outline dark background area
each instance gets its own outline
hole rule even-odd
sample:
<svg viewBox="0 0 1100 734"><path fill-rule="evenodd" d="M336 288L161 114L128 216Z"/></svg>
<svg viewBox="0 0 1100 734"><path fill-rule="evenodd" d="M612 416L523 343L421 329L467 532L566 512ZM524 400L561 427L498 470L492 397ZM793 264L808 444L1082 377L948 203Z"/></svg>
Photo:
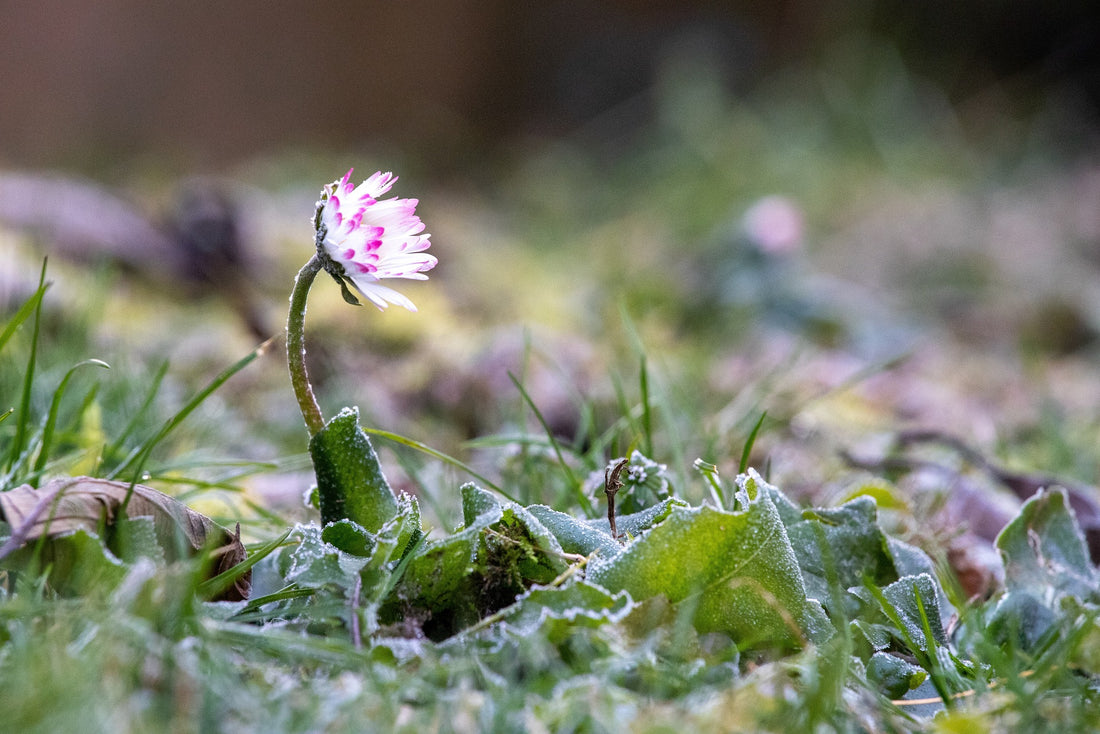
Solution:
<svg viewBox="0 0 1100 734"><path fill-rule="evenodd" d="M654 110L648 95L668 58L688 56L707 66L733 95L752 93L777 73L793 71L810 76L833 60L836 47L873 38L893 45L911 72L937 86L976 127L989 115L1024 114L1054 97L1079 120L1094 121L1100 101L1099 12L1090 0L995 2L991 0L916 3L888 0L691 2L517 3L504 0L414 0L409 2L267 3L251 0L235 3L48 0L34 3L0 2L0 165L8 167L67 167L100 174L121 163L152 158L184 171L213 171L233 162L276 151L392 143L439 172L461 169L501 144L526 136L563 134L602 120L598 134L615 138L646 122ZM846 73L875 74L874 68L854 68Z"/></svg>

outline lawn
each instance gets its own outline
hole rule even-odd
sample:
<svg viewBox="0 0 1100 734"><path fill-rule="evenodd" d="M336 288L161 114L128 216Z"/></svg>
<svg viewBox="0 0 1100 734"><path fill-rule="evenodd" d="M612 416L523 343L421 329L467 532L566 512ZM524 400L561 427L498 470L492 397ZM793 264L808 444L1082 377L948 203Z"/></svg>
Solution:
<svg viewBox="0 0 1100 734"><path fill-rule="evenodd" d="M1087 731L1099 728L1100 620L1100 375L1096 346L1100 171L1084 143L1066 142L1067 121L1048 111L988 129L958 114L905 71L887 66L880 77L859 80L778 78L754 95L735 99L702 78L657 90L657 116L624 140L596 125L570 136L523 140L465 176L433 176L430 163L403 152L360 150L274 156L240 165L215 183L231 201L249 261L185 282L117 267L127 256L89 262L57 254L47 230L6 227L5 315L0 330L0 447L3 585L0 589L0 698L8 731L939 731ZM314 212L319 192L354 165L353 186L380 168L402 174L389 196L416 198L438 263L425 282L387 280L418 308L376 310L350 269L298 282L306 365L288 368L284 327L296 273L315 254L316 227L341 225ZM161 172L136 167L125 179L138 208L150 212L179 196ZM302 397L308 378L318 405Z"/></svg>

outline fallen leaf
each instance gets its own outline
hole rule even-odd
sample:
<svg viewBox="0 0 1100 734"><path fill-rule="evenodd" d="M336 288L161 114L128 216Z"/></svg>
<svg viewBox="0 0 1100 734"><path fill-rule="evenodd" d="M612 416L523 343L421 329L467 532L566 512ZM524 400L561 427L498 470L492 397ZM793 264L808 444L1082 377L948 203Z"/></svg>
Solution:
<svg viewBox="0 0 1100 734"><path fill-rule="evenodd" d="M245 560L247 554L241 541L239 527L234 534L175 499L147 486L87 477L56 479L39 488L24 485L0 494L0 514L12 528L12 534L0 549L0 559L39 539L52 539L72 534L80 530L93 534L114 526L122 519L151 518L157 540L169 559L179 555L179 550L187 550L190 556L207 547L214 562L208 573L211 578ZM221 600L235 601L247 599L251 587L251 572L247 571L217 598ZM190 547L182 549L181 538Z"/></svg>

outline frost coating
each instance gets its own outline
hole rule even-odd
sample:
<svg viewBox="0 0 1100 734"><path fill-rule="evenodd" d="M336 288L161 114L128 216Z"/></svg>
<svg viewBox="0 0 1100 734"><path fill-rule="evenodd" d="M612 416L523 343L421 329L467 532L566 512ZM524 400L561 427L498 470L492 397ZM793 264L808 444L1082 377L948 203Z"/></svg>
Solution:
<svg viewBox="0 0 1100 734"><path fill-rule="evenodd" d="M542 628L550 620L563 620L573 625L596 627L606 623L615 623L621 621L636 607L628 592L622 591L612 594L602 587L587 581L577 581L562 587L535 586L519 597L504 615L504 623L522 634L531 634Z"/></svg>
<svg viewBox="0 0 1100 734"><path fill-rule="evenodd" d="M346 518L357 523L372 533L377 531L398 514L398 502L385 477L371 443L360 427L358 408L345 408L310 440L310 449L317 480L322 523L326 524Z"/></svg>
<svg viewBox="0 0 1100 734"><path fill-rule="evenodd" d="M315 220L317 250L324 267L345 289L345 299L350 296L346 289L348 283L383 311L391 302L416 312L412 302L402 294L381 284L381 279L394 278L426 280L425 272L435 267L438 259L426 252L430 245L430 234L423 233L424 225L415 212L418 199L378 198L388 192L397 179L392 173L377 172L357 186L351 183L352 168L343 178L325 187L318 202Z"/></svg>
<svg viewBox="0 0 1100 734"><path fill-rule="evenodd" d="M613 559L603 562L593 559L586 579L613 591L627 590L635 600L662 595L674 603L684 602L694 607L695 628L701 632L725 632L743 646L796 644L804 640L803 622L806 610L806 594L798 564L775 505L767 495L761 495L743 511L731 513L707 507L673 508L668 518L627 547Z"/></svg>
<svg viewBox="0 0 1100 734"><path fill-rule="evenodd" d="M287 565L283 572L286 580L305 587L320 587L330 583L345 585L357 576L369 559L340 552L337 548L322 539L322 529L316 525L297 524L292 535L299 537L299 543L287 557Z"/></svg>

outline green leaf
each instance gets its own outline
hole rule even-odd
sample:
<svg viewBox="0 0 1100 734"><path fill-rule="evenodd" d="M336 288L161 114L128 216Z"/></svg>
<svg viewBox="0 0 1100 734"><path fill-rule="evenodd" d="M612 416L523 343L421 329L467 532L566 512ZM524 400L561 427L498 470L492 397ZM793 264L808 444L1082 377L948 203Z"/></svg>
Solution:
<svg viewBox="0 0 1100 734"><path fill-rule="evenodd" d="M361 571L364 594L375 602L380 603L400 580L407 566L401 563L412 551L423 537L419 507L416 499L403 492L398 499L398 515L389 522L373 537L374 547L373 552L367 564Z"/></svg>
<svg viewBox="0 0 1100 734"><path fill-rule="evenodd" d="M527 508L529 512L541 522L556 537L564 552L587 556L598 551L602 557L609 558L618 554L622 547L619 543L611 538L609 530L600 530L586 522L578 520L572 516L552 509L544 505L534 505Z"/></svg>
<svg viewBox="0 0 1100 734"><path fill-rule="evenodd" d="M588 556L598 550L602 559L608 559L618 554L624 546L611 537L608 519L581 520L543 505L532 505L526 509L553 534L565 552ZM675 507L688 507L687 503L677 498L669 498L654 506L633 514L616 516L617 531L624 537L636 537L663 521Z"/></svg>
<svg viewBox="0 0 1100 734"><path fill-rule="evenodd" d="M881 690L888 697L894 699L899 698L922 684L928 676L927 672L921 668L895 655L882 652L875 652L867 662L866 671L867 679Z"/></svg>
<svg viewBox="0 0 1100 734"><path fill-rule="evenodd" d="M866 580L879 587L896 581L901 577L925 574L934 579L934 563L922 550L886 536L877 523L877 504L873 497L860 495L837 507L802 510L786 498L783 493L751 470L738 478L742 500L751 491L768 494L772 499L787 530L801 570L808 597L819 601L826 606L844 605L846 614L855 616L861 603L847 592L866 597L860 590ZM882 637L869 623L855 626L875 649L881 649L878 643ZM940 610L951 609L946 596L938 583L934 583Z"/></svg>
<svg viewBox="0 0 1100 734"><path fill-rule="evenodd" d="M3 559L3 568L16 568L33 576L46 570L51 588L63 596L80 596L115 588L126 575L127 566L108 549L98 535L79 528L75 532L22 548Z"/></svg>
<svg viewBox="0 0 1100 734"><path fill-rule="evenodd" d="M297 546L281 556L281 572L286 580L306 588L319 588L332 584L346 590L355 585L357 575L362 581L362 589L368 598L385 596L395 582L389 575L396 570L400 560L421 535L419 509L415 500L404 494L399 498L397 515L376 533L372 533L351 520L341 520L322 527L315 525L297 525L293 532L299 539Z"/></svg>
<svg viewBox="0 0 1100 734"><path fill-rule="evenodd" d="M398 514L397 500L383 474L376 454L369 440L360 427L358 408L345 408L325 425L309 442L318 485L322 525L345 519L351 520L371 532L375 532Z"/></svg>
<svg viewBox="0 0 1100 734"><path fill-rule="evenodd" d="M481 617L477 605L476 590L471 581L482 531L503 515L499 508L497 513L483 515L465 529L436 541L430 541L413 552L403 575L379 609L378 616L380 624L400 624L407 629L412 624L431 639L441 640L478 621Z"/></svg>
<svg viewBox="0 0 1100 734"><path fill-rule="evenodd" d="M333 585L343 588L350 588L369 559L343 552L323 539L322 528L316 525L297 525L293 534L299 537L299 544L281 557L283 575L286 580L304 588L318 588Z"/></svg>
<svg viewBox="0 0 1100 734"><path fill-rule="evenodd" d="M1058 618L1054 612L1034 595L1023 590L1014 590L1003 595L994 608L986 626L990 637L1002 646L1010 645L1027 651L1034 650L1047 633L1057 624Z"/></svg>
<svg viewBox="0 0 1100 734"><path fill-rule="evenodd" d="M881 589L868 585L871 594L878 600L881 610L894 625L894 631L916 653L933 654L937 646L946 646L947 642L938 601L939 595L938 585L932 576L923 573L916 576L906 576Z"/></svg>
<svg viewBox="0 0 1100 734"><path fill-rule="evenodd" d="M513 502L502 504L490 493L470 482L462 486L464 518L469 522L475 522L483 516L495 516L500 511L500 519L488 529L500 532L513 527L521 530L525 537L517 541L521 545L530 544L526 552L535 565L519 569L525 578L536 582L550 580L568 567L563 557L563 550L553 533L525 508Z"/></svg>
<svg viewBox="0 0 1100 734"><path fill-rule="evenodd" d="M550 583L568 567L562 548L555 537L534 515L515 503L500 503L492 494L472 484L462 486L465 528L443 539L425 544L411 553L404 573L378 611L381 624L417 624L425 635L435 640L441 640L512 604L532 585Z"/></svg>
<svg viewBox="0 0 1100 734"><path fill-rule="evenodd" d="M887 547L897 572L898 577L926 575L933 579L938 579L935 564L928 554L921 549L892 537L887 537ZM938 581L935 583L941 617L947 618L956 613L956 609L951 603L946 592Z"/></svg>
<svg viewBox="0 0 1100 734"><path fill-rule="evenodd" d="M398 498L398 514L380 530L376 539L385 556L385 563L395 563L404 558L419 541L423 535L419 505L416 498L406 493L402 493Z"/></svg>
<svg viewBox="0 0 1100 734"><path fill-rule="evenodd" d="M1091 562L1086 541L1072 511L1067 505L1067 496L1062 488L1038 492L1021 507L1019 515L1006 526L994 541L1004 560L1006 588L1010 591L1017 590L1035 593L1042 589L1049 589L1059 596L1068 594L1083 600L1100 600L1097 571Z"/></svg>
<svg viewBox="0 0 1100 734"><path fill-rule="evenodd" d="M337 281L340 286L342 298L348 304L354 306L361 306L361 304L357 297L352 293L348 286L348 280L344 278L336 278Z"/></svg>
<svg viewBox="0 0 1100 734"><path fill-rule="evenodd" d="M935 565L931 558L922 549L889 536L887 540L887 547L899 577L904 576L913 576L925 573L931 576L935 577Z"/></svg>
<svg viewBox="0 0 1100 734"><path fill-rule="evenodd" d="M894 636L889 625L873 622L868 619L852 619L849 626L852 637L861 643L862 647L868 651L882 651L887 649L890 645Z"/></svg>
<svg viewBox="0 0 1100 734"><path fill-rule="evenodd" d="M877 506L872 498L863 496L834 508L818 508L802 511L797 520L788 520L786 528L800 567L808 596L817 599L827 606L830 602L829 573L835 573L836 581L844 589L860 585L867 577L879 586L896 580L898 575L888 549L886 537L877 524ZM768 485L767 489L778 506L787 503L781 514L791 519L793 505L774 488ZM819 544L818 532L824 535L833 569L826 568L826 556Z"/></svg>
<svg viewBox="0 0 1100 734"><path fill-rule="evenodd" d="M995 542L1004 562L1006 591L993 609L986 626L990 636L1001 644L1032 651L1042 646L1050 633L1066 625L1064 609L1069 601L1092 604L1100 600L1097 570L1091 562L1087 544L1062 488L1041 490L1024 503L1018 515L1002 529Z"/></svg>
<svg viewBox="0 0 1100 734"><path fill-rule="evenodd" d="M162 565L166 560L165 552L159 541L154 519L150 516L139 516L132 518L122 518L114 524L109 536L109 548L115 555L126 563L133 563L140 557L146 557ZM165 537L164 541L169 543L177 538Z"/></svg>
<svg viewBox="0 0 1100 734"><path fill-rule="evenodd" d="M463 521L466 526L473 525L481 515L495 514L502 504L491 494L472 483L465 483L460 487L463 503Z"/></svg>
<svg viewBox="0 0 1100 734"><path fill-rule="evenodd" d="M628 592L623 591L613 594L598 586L586 581L576 581L560 587L536 586L520 597L514 605L503 612L502 619L510 626L522 633L532 633L539 629L546 620L563 620L577 626L594 627L610 622L620 622L634 607Z"/></svg>
<svg viewBox="0 0 1100 734"><path fill-rule="evenodd" d="M677 498L670 497L653 506L635 513L623 515L616 517L616 524L618 532L621 537L637 537L666 519L675 508L684 508L689 507L687 503ZM610 527L609 522L606 517L584 521L591 527L606 533L610 538Z"/></svg>
<svg viewBox="0 0 1100 734"><path fill-rule="evenodd" d="M629 545L613 559L601 562L598 558L588 568L587 579L613 592L627 590L636 601L662 595L688 609L694 609L692 618L698 632L725 632L743 647L792 646L805 642L806 596L796 557L774 503L767 494L760 494L741 512L727 512L706 507L692 508L674 507L666 519Z"/></svg>
<svg viewBox="0 0 1100 734"><path fill-rule="evenodd" d="M376 546L375 536L353 520L343 519L325 525L322 530L321 537L323 541L332 545L341 551L356 556L367 558L371 556Z"/></svg>

